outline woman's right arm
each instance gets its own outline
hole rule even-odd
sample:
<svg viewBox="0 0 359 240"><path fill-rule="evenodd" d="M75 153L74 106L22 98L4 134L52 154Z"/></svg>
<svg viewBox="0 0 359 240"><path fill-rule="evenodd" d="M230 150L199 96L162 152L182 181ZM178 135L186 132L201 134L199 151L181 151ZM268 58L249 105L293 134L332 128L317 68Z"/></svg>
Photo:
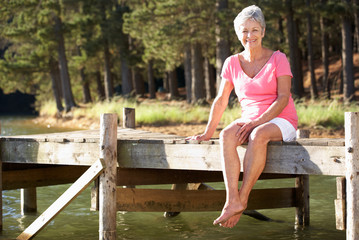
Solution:
<svg viewBox="0 0 359 240"><path fill-rule="evenodd" d="M205 141L210 139L213 135L228 104L230 94L233 89L233 84L229 81L222 79L218 94L213 103L211 109L207 126L203 134L190 137L189 140L196 140Z"/></svg>

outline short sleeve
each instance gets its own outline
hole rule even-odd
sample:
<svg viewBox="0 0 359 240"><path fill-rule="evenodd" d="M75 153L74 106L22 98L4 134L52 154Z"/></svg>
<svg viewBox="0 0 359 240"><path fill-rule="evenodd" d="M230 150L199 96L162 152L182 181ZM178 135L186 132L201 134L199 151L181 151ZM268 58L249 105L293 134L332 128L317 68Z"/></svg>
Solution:
<svg viewBox="0 0 359 240"><path fill-rule="evenodd" d="M233 67L231 63L231 57L228 57L225 61L223 65L221 73L221 77L222 79L226 79L227 80L233 84L233 76L232 71L233 73Z"/></svg>
<svg viewBox="0 0 359 240"><path fill-rule="evenodd" d="M293 77L290 67L289 61L284 53L279 52L279 53L276 58L276 77L285 76L283 75L288 75L292 77Z"/></svg>

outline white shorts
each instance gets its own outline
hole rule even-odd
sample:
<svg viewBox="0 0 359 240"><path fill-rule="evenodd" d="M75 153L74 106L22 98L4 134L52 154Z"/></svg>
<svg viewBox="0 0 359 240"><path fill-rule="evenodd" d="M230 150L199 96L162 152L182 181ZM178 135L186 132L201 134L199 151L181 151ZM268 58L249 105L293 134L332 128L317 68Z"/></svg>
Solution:
<svg viewBox="0 0 359 240"><path fill-rule="evenodd" d="M296 130L293 126L288 120L281 118L277 117L269 121L269 122L274 124L278 126L280 128L282 135L283 141L288 142L296 140Z"/></svg>

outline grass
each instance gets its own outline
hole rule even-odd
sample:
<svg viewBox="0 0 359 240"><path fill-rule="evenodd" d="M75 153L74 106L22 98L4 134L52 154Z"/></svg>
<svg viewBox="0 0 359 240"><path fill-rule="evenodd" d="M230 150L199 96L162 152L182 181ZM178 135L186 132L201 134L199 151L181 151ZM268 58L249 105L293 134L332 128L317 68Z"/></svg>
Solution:
<svg viewBox="0 0 359 240"><path fill-rule="evenodd" d="M114 98L111 102L100 102L83 105L71 111L70 115L75 118L84 118L98 120L101 113L117 113L120 118L122 118L122 112L124 107L136 108L136 125L152 125L187 124L206 123L210 110L210 106L190 105L182 101L168 101L150 100L140 101L137 99ZM349 105L345 105L341 102L337 100L327 101L322 100L320 101L304 101L296 104L299 121L299 127L319 127L334 129L343 128L344 124L344 111L354 112L359 111L359 107L355 104ZM238 103L233 106L227 108L222 117L221 124L227 125L234 120L240 117L240 108ZM55 116L57 111L54 101L49 101L41 104L39 111L41 116Z"/></svg>

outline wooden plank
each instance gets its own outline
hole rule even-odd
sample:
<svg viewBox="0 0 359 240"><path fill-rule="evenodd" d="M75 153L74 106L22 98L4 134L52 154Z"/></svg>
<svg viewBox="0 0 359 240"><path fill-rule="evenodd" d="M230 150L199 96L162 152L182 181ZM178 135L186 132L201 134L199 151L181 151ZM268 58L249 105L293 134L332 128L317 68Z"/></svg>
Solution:
<svg viewBox="0 0 359 240"><path fill-rule="evenodd" d="M125 168L146 168L169 169L179 169L198 170L219 171L222 169L219 156L219 145L187 144L174 144L126 143L121 142L118 146L119 160L119 166ZM270 145L268 148L268 154L266 166L264 170L265 173L299 174L332 175L341 176L345 174L345 148L338 146L312 146L290 145ZM243 159L246 147L238 147L238 152L241 159Z"/></svg>
<svg viewBox="0 0 359 240"><path fill-rule="evenodd" d="M87 166L53 166L55 167L38 168L30 169L14 170L10 170L2 172L2 181L4 190L18 189L23 188L35 187L55 185L60 184L72 183L82 175L88 168Z"/></svg>
<svg viewBox="0 0 359 240"><path fill-rule="evenodd" d="M355 240L359 239L359 198L359 174L358 176L359 168L359 136L358 132L359 126L359 112L345 112L345 146L346 150L345 154L346 170L345 177L346 175L346 201L347 215L346 224L347 228L346 233L346 240Z"/></svg>
<svg viewBox="0 0 359 240"><path fill-rule="evenodd" d="M151 189L140 189L118 188L117 191L117 211L162 212L169 211L167 212L204 211L220 211L223 207L225 200L225 190L204 190L200 191L192 190L173 190ZM279 189L254 189L251 193L248 204L247 210L260 209L295 207L295 188L281 188Z"/></svg>
<svg viewBox="0 0 359 240"><path fill-rule="evenodd" d="M341 230L345 230L346 228L346 203L345 205L346 197L346 181L345 177L338 177L336 178L337 192L337 199L334 200L335 205L336 223L336 229Z"/></svg>
<svg viewBox="0 0 359 240"><path fill-rule="evenodd" d="M193 183L202 182L223 182L223 175L222 171L211 171L189 170L158 169L127 168L117 168L117 186L132 185L144 185L167 184ZM274 174L262 173L259 180L270 179L293 178L297 175L283 174ZM242 179L243 175L240 175L240 182Z"/></svg>
<svg viewBox="0 0 359 240"><path fill-rule="evenodd" d="M117 164L117 116L116 114L102 114L100 120L100 148L99 150L100 158L104 160L106 167L104 171L99 178L99 240L111 240L116 239L116 194Z"/></svg>
<svg viewBox="0 0 359 240"><path fill-rule="evenodd" d="M92 163L96 161L99 155L98 143L62 142L61 143L55 142L36 142L14 141L6 141L0 142L1 154L4 162L21 163L37 163L52 164L75 165L82 165L91 166Z"/></svg>
<svg viewBox="0 0 359 240"><path fill-rule="evenodd" d="M49 223L59 212L63 209L75 198L97 177L103 172L104 166L101 159L99 159L72 185L43 213L27 228L16 239L23 240L32 239L35 235Z"/></svg>

